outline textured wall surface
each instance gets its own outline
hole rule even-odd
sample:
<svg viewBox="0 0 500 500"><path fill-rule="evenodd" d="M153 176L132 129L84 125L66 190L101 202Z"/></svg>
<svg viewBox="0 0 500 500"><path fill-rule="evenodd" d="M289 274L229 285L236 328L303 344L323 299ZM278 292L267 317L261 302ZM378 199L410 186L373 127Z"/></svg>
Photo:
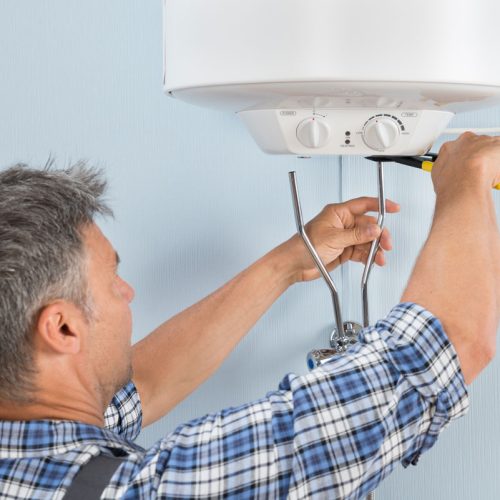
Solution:
<svg viewBox="0 0 500 500"><path fill-rule="evenodd" d="M336 157L307 160L266 156L257 149L236 116L192 107L162 95L162 45L161 2L74 0L2 0L0 7L0 165L4 167L18 161L42 165L51 154L61 164L84 157L106 168L111 184L110 197L117 219L101 224L120 253L122 275L136 287L134 337L138 341L159 323L209 293L251 262L293 233L294 225L287 175L288 170L297 169L304 214L309 219L326 203L364 194L376 194L376 169L362 159ZM333 319L328 291L322 281L295 286L279 299L213 377L160 422L144 430L139 441L148 446L183 421L223 407L249 401L276 387L286 371L305 372L305 353L312 347L325 346ZM421 459L418 468L398 469L378 490L377 499L472 499L493 500L500 497L500 429L500 365L497 359L471 389L471 413L444 433L437 446ZM371 318L383 316L397 301L431 222L433 195L429 175L393 165L386 168L387 194L402 204L402 214L389 217L388 224L394 234L395 248L385 269L374 271L371 286ZM341 290L346 319L361 319L358 266L349 266L333 274ZM500 124L499 108L460 117L453 125L492 126Z"/></svg>

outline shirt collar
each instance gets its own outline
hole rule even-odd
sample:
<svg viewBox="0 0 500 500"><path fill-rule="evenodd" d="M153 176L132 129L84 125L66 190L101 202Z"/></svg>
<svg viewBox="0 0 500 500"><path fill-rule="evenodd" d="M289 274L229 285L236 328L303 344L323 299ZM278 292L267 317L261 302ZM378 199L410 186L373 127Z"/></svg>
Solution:
<svg viewBox="0 0 500 500"><path fill-rule="evenodd" d="M0 421L0 459L15 458L43 457L67 453L83 446L94 444L103 447L122 450L129 453L136 453L143 450L141 447L109 430L91 425L73 421L45 420L33 420L29 421Z"/></svg>

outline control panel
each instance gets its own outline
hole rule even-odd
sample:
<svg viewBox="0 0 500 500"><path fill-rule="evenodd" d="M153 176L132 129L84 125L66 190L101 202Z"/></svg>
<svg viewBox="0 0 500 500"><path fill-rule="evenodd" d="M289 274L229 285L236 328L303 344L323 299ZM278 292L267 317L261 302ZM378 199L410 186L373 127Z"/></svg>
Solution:
<svg viewBox="0 0 500 500"><path fill-rule="evenodd" d="M453 116L452 112L431 110L408 110L392 109L388 110L352 109L266 109L244 111L239 113L255 140L265 152L277 154L294 154L300 156L325 155L417 155L426 153L446 127Z"/></svg>

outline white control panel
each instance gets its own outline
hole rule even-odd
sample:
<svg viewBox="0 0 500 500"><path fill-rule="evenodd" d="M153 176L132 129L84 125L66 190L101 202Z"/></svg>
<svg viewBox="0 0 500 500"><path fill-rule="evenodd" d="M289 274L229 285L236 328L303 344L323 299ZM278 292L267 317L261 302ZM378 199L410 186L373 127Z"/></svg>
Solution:
<svg viewBox="0 0 500 500"><path fill-rule="evenodd" d="M445 128L453 116L452 112L429 110L408 110L392 109L388 110L352 109L295 109L265 109L244 111L239 113L255 140L264 151L275 154L292 154L300 156L325 155L417 155L426 153Z"/></svg>

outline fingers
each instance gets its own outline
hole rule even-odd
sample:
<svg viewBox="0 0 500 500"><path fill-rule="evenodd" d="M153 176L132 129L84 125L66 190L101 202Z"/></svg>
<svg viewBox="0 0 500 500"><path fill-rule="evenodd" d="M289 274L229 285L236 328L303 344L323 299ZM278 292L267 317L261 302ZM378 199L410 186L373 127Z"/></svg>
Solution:
<svg viewBox="0 0 500 500"><path fill-rule="evenodd" d="M364 226L372 224L377 224L377 217L369 215L360 215L355 217L354 224L357 225Z"/></svg>
<svg viewBox="0 0 500 500"><path fill-rule="evenodd" d="M366 263L369 255L370 250L373 240L377 238L380 228L374 224L366 227L365 232L360 232L356 233L359 229L359 227L349 230L344 231L343 238L345 244L345 248L341 262L345 262L348 260L359 262ZM375 259L375 263L382 266L386 264L384 252L392 250L392 239L389 231L385 228L381 234L379 248ZM365 236L365 241L361 242L358 235L358 243L353 243L349 244L347 240L350 238L356 238L355 234L360 234ZM375 231L370 234L367 231Z"/></svg>
<svg viewBox="0 0 500 500"><path fill-rule="evenodd" d="M393 249L390 232L385 228L382 233L380 240L380 245L375 257L375 264L381 266L385 266L386 262L385 252ZM362 244L355 246L350 254L346 260L349 260L366 264L369 254L372 242Z"/></svg>
<svg viewBox="0 0 500 500"><path fill-rule="evenodd" d="M385 254L383 250L379 249L377 252L375 259L375 264L379 265L381 267L385 266L386 263Z"/></svg>
<svg viewBox="0 0 500 500"><path fill-rule="evenodd" d="M362 236L358 237L358 242L353 244L360 246L364 243L368 243L368 247L374 239L379 236L380 230L376 223L377 222L376 218L369 216L363 216L363 221L356 224L359 229L359 234L366 234L366 237L363 241ZM384 228L380 237L380 247L384 250L388 251L392 250L392 237L389 230L386 228ZM354 228L352 232L356 232L356 228Z"/></svg>
<svg viewBox="0 0 500 500"><path fill-rule="evenodd" d="M388 251L392 250L392 238L390 233L388 229L384 227L380 241L380 247L384 250Z"/></svg>
<svg viewBox="0 0 500 500"><path fill-rule="evenodd" d="M349 260L354 262L358 262L364 264L366 264L368 260L370 248L370 245L360 247L356 248L352 253ZM386 258L384 250L381 248L379 248L376 254L374 261L376 265L383 266L386 264Z"/></svg>
<svg viewBox="0 0 500 500"><path fill-rule="evenodd" d="M377 218L372 216L365 215L361 215L356 217L355 224L360 226L377 225ZM392 240L391 235L388 229L384 228L381 238L381 247L385 250L392 250Z"/></svg>
<svg viewBox="0 0 500 500"><path fill-rule="evenodd" d="M352 228L345 229L338 233L336 245L343 248L354 246L358 246L364 243L370 242L377 238L380 234L380 228L375 224L369 224L367 225L357 225Z"/></svg>
<svg viewBox="0 0 500 500"><path fill-rule="evenodd" d="M379 208L378 198L370 197L359 197L361 198L356 198L343 203L342 205L346 208L354 215L361 215L367 212L377 212ZM386 211L389 213L395 213L399 212L400 208L399 204L387 199L386 202Z"/></svg>

